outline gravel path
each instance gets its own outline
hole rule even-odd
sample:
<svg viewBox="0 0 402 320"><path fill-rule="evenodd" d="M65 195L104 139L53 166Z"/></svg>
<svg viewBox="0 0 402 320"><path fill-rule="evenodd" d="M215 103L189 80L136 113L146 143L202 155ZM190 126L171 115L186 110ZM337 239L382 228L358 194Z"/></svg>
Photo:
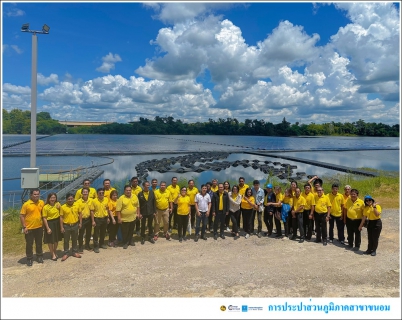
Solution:
<svg viewBox="0 0 402 320"><path fill-rule="evenodd" d="M199 240L196 244L193 239L180 243L175 236L170 242L160 238L154 245L148 242L143 245L136 241L136 247L129 247L126 251L120 247L103 250L98 254L85 251L81 259L70 258L64 262L50 260L50 256L45 246L45 260L43 265L36 263L29 269L25 264L25 257L3 256L3 297L307 297L399 297L400 250L399 235L399 209L390 209L383 212L383 228L376 257L362 255L367 246L367 231L363 229L361 251L357 252L348 250L335 242L326 246L312 242L299 243L285 238L281 240L253 236L248 239L242 237L235 241L230 237L214 241L210 233L207 241ZM64 295L60 295L62 286Z"/></svg>

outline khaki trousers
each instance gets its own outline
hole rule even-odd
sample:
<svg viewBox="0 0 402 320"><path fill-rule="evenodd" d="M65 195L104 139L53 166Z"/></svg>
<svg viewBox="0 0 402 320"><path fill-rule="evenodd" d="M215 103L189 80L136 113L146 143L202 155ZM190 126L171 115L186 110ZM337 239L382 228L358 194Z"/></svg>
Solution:
<svg viewBox="0 0 402 320"><path fill-rule="evenodd" d="M158 235L159 233L160 225L163 219L163 225L164 233L165 235L168 231L169 223L169 208L168 208L165 210L161 210L157 208L157 214L155 218L155 235Z"/></svg>

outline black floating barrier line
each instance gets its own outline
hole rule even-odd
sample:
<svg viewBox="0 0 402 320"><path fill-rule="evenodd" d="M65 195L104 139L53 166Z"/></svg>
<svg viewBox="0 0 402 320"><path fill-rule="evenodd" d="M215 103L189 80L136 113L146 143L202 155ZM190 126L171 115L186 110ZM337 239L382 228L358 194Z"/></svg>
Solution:
<svg viewBox="0 0 402 320"><path fill-rule="evenodd" d="M250 152L246 151L243 153L247 154L251 154L255 155L271 157L284 159L293 161L298 162L309 164L316 166L332 169L338 171L356 174L375 177L379 174L375 172L371 172L364 170L338 165L312 160L299 158L288 156L273 154Z"/></svg>

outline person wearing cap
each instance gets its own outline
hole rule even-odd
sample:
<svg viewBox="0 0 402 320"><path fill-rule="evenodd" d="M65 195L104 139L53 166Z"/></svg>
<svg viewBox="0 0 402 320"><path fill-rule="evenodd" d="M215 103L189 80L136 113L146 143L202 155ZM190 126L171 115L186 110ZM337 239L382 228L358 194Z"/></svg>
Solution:
<svg viewBox="0 0 402 320"><path fill-rule="evenodd" d="M264 190L259 187L260 186L260 182L258 180L254 180L253 183L252 193L255 199L255 202L256 206L254 211L253 209L251 224L251 232L254 232L254 228L255 214L257 213L258 226L257 233L258 238L261 238L262 234L261 232L262 230L262 214L264 210Z"/></svg>
<svg viewBox="0 0 402 320"><path fill-rule="evenodd" d="M358 198L359 192L357 189L351 189L350 198L346 202L345 206L346 214L346 223L348 239L348 247L353 249L353 243L355 246L353 250L357 251L360 249L361 239L361 232L359 229L362 220L364 203L363 200Z"/></svg>
<svg viewBox="0 0 402 320"><path fill-rule="evenodd" d="M269 183L265 185L264 210L264 221L267 227L267 236L271 236L273 229L273 219L275 207L272 203L276 203L276 198L275 194L272 189L273 189L273 185ZM268 203L272 204L268 205Z"/></svg>
<svg viewBox="0 0 402 320"><path fill-rule="evenodd" d="M381 214L382 210L380 205L377 203L375 201L369 194L364 197L364 203L362 221L360 224L359 229L361 232L366 219L368 220L367 230L368 236L368 249L363 253L372 256L376 256L376 252L378 245L379 238L382 228Z"/></svg>
<svg viewBox="0 0 402 320"><path fill-rule="evenodd" d="M339 184L335 183L332 186L332 191L328 195L332 205L331 209L331 213L329 223L329 242L332 243L334 239L334 224L336 223L338 234L338 239L341 244L344 245L344 239L345 241L344 233L344 229L343 216L342 218L344 203L343 205L344 200L343 195L338 192L339 188Z"/></svg>

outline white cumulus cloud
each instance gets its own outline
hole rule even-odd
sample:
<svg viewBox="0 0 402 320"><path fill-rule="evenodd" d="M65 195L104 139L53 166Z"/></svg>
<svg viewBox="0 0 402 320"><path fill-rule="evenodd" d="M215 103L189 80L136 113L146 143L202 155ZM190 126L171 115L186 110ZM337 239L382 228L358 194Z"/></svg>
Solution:
<svg viewBox="0 0 402 320"><path fill-rule="evenodd" d="M50 85L51 84L55 84L59 83L58 76L59 75L54 74L50 74L50 76L49 77L45 77L43 74L39 73L38 73L37 77L37 81L39 85L46 86Z"/></svg>
<svg viewBox="0 0 402 320"><path fill-rule="evenodd" d="M109 54L103 57L102 58L103 63L102 64L100 67L96 68L96 72L97 71L105 73L109 73L111 69L114 69L115 67L115 63L120 62L122 61L121 57L117 54L113 54L109 52Z"/></svg>

